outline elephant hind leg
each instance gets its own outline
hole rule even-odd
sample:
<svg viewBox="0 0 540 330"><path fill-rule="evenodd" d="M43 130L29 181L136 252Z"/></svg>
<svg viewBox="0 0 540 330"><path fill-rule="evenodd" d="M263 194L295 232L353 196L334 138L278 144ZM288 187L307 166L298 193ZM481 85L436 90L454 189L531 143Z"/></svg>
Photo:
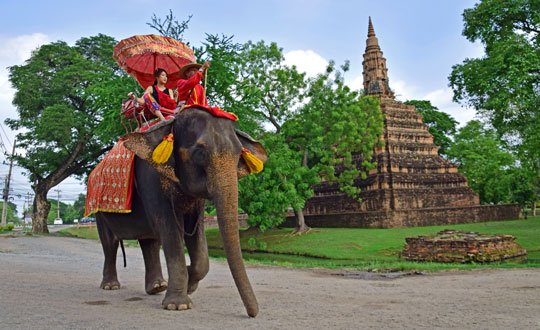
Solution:
<svg viewBox="0 0 540 330"><path fill-rule="evenodd" d="M162 273L160 258L160 245L157 240L149 239L140 239L139 243L141 247L144 259L146 273L145 274L145 290L147 294L155 294L163 291L167 289L167 281L164 280Z"/></svg>
<svg viewBox="0 0 540 330"><path fill-rule="evenodd" d="M102 246L105 258L103 270L103 278L99 288L106 290L116 290L120 288L120 284L117 277L116 263L118 246L119 246L119 241L109 228L108 228L104 219L104 215L98 213L96 216L96 221L98 232Z"/></svg>

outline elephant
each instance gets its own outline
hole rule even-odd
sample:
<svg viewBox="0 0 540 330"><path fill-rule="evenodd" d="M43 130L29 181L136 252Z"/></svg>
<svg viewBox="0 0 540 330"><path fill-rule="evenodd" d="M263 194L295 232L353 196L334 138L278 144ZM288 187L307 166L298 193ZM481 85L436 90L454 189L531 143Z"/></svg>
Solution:
<svg viewBox="0 0 540 330"><path fill-rule="evenodd" d="M116 255L120 240L135 239L139 241L145 264L145 290L149 295L167 290L161 306L166 309L177 310L192 309L192 302L190 297L209 270L208 251L204 229L204 199L212 200L216 208L219 229L230 270L248 315L254 318L258 313L258 304L246 272L240 247L237 215L238 205L238 179L250 173L246 164L240 156L244 147L263 162L268 159L264 147L248 135L236 129L236 123L229 119L214 116L204 109L195 107L182 111L172 119L160 123L143 132L134 132L126 135L124 145L135 154L134 167L134 184L131 213L120 213L98 212L96 216L97 227L105 257L101 289L120 289L116 268ZM173 153L165 164L157 164L152 159L152 150L172 131L174 135ZM168 274L168 282L163 279L160 261L160 245L164 250ZM184 251L184 241L191 261L187 267Z"/></svg>

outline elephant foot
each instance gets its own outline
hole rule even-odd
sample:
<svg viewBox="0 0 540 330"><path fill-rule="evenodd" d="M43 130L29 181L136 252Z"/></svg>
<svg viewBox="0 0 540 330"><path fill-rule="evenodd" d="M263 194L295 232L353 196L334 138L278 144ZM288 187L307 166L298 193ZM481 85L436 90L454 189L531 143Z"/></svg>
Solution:
<svg viewBox="0 0 540 330"><path fill-rule="evenodd" d="M166 290L167 288L167 281L161 278L160 278L153 281L148 282L145 289L147 294L152 295Z"/></svg>
<svg viewBox="0 0 540 330"><path fill-rule="evenodd" d="M168 297L166 296L162 303L163 308L169 310L184 310L191 309L193 308L193 304L190 298L186 295L182 296L174 297Z"/></svg>
<svg viewBox="0 0 540 330"><path fill-rule="evenodd" d="M118 280L106 280L104 279L101 284L100 287L101 289L108 290L116 290L120 289L120 282L119 284Z"/></svg>

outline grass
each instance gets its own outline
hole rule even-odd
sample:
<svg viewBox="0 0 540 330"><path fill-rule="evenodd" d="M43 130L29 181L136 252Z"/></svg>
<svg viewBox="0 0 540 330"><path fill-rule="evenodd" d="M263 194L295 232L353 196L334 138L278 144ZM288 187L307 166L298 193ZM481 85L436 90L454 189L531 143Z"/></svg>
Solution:
<svg viewBox="0 0 540 330"><path fill-rule="evenodd" d="M433 271L452 270L467 270L479 268L494 268L540 267L540 216L522 220L408 228L378 229L313 228L309 233L298 236L291 236L292 229L274 229L248 235L242 235L241 244L246 262L302 268L343 268L384 271L405 270ZM444 229L453 229L478 232L486 234L496 234L500 233L514 235L517 243L528 251L528 259L524 262L513 260L502 263L478 264L454 264L427 262L407 262L398 257L405 244L405 237L434 234ZM206 230L210 256L216 258L224 258L220 236L217 229ZM64 229L65 234L86 238L98 239L96 228L73 228ZM252 236L258 243L256 247L247 243ZM136 241L130 241L125 245L138 246Z"/></svg>
<svg viewBox="0 0 540 330"><path fill-rule="evenodd" d="M58 231L59 235L89 239L99 240L99 235L97 231L97 226L87 227L82 227L78 228L75 226ZM124 246L135 247L139 247L138 240L123 240Z"/></svg>

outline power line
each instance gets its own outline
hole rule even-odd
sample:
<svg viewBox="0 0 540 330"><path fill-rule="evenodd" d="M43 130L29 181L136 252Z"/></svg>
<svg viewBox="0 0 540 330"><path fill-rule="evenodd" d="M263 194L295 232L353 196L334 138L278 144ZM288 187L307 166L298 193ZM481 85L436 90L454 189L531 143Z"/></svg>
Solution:
<svg viewBox="0 0 540 330"><path fill-rule="evenodd" d="M2 136L0 134L0 147L5 155L7 155L8 152L3 142Z"/></svg>
<svg viewBox="0 0 540 330"><path fill-rule="evenodd" d="M0 122L0 127L2 131L3 131L7 141L7 143L8 141L11 147L12 145L11 141L10 141L8 136L5 130L4 129L3 125Z"/></svg>

